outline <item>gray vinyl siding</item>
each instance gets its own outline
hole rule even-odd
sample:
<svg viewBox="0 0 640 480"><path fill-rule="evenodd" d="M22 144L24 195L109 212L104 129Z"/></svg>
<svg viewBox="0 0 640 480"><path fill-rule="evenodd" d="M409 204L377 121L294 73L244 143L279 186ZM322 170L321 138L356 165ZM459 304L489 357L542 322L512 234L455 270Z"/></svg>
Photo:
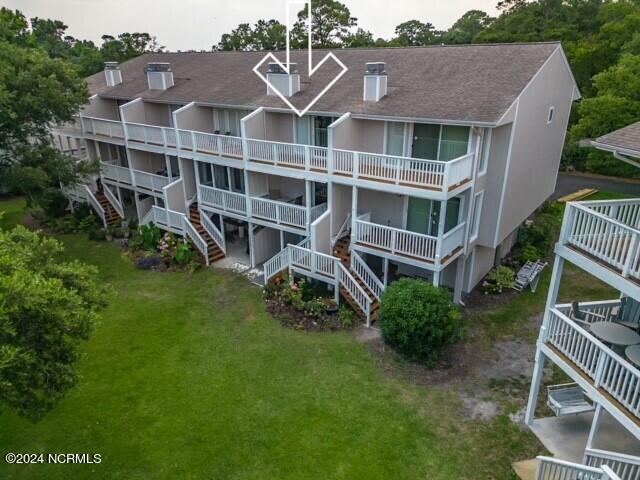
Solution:
<svg viewBox="0 0 640 480"><path fill-rule="evenodd" d="M545 201L554 192L566 129L573 100L574 83L559 48L550 58L520 97L517 110L511 156L507 169L507 177L502 205L502 213L496 240L496 244L500 243ZM554 119L552 124L546 123L550 106L554 106Z"/></svg>

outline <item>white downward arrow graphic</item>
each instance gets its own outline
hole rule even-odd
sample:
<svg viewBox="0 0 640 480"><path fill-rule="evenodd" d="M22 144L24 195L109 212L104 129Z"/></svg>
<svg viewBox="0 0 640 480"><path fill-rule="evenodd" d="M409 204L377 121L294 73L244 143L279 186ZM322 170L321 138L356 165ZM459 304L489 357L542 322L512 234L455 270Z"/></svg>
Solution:
<svg viewBox="0 0 640 480"><path fill-rule="evenodd" d="M275 92L285 103L294 112L301 117L321 98L329 91L332 87L349 69L330 51L314 68L312 54L312 31L311 27L312 23L311 0L289 0L286 7L286 66L271 53L266 54L265 56L253 69L257 76ZM278 89L273 86L263 74L258 70L267 60L271 60L276 63L287 73L289 73L290 57L290 24L291 6L295 4L307 4L308 10L308 21L307 25L308 33L308 76L312 77L317 70L328 60L333 59L340 66L341 70L331 82L302 110L297 109Z"/></svg>

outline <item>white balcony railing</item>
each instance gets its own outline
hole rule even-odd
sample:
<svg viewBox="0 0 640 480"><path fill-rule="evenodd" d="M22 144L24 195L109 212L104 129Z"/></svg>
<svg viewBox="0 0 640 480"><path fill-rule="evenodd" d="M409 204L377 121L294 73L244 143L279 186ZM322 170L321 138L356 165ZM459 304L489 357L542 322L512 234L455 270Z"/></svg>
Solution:
<svg viewBox="0 0 640 480"><path fill-rule="evenodd" d="M154 174L134 169L133 173L136 186L142 188L158 193L163 193L163 188L170 183L171 179L165 176Z"/></svg>
<svg viewBox="0 0 640 480"><path fill-rule="evenodd" d="M186 130L179 130L178 134L180 141L180 148L186 150L214 155L234 158L235 159L243 159L243 153L242 140L240 137L230 136L201 132Z"/></svg>
<svg viewBox="0 0 640 480"><path fill-rule="evenodd" d="M270 221L279 225L286 225L301 228L306 228L307 212L305 207L284 202L276 201L264 198L255 197L251 197L251 213L252 217Z"/></svg>
<svg viewBox="0 0 640 480"><path fill-rule="evenodd" d="M584 463L590 467L601 468L604 464L619 476L621 480L636 480L640 479L640 457L614 452L607 451L596 449L587 448L585 451Z"/></svg>
<svg viewBox="0 0 640 480"><path fill-rule="evenodd" d="M206 213L201 210L199 212L202 225L205 230L213 239L221 250L226 254L226 243L224 233L214 224Z"/></svg>
<svg viewBox="0 0 640 480"><path fill-rule="evenodd" d="M640 230L621 221L628 221L636 215L638 207L631 203L622 209L618 208L621 202L606 202L599 202L569 203L566 208L562 235L560 239L561 244L574 247L585 253L591 257L612 267L620 272L623 277L629 277L640 278Z"/></svg>
<svg viewBox="0 0 640 480"><path fill-rule="evenodd" d="M109 163L103 163L101 169L103 178L116 182L121 183L128 185L132 185L132 175L131 171L128 167L124 167L116 165Z"/></svg>
<svg viewBox="0 0 640 480"><path fill-rule="evenodd" d="M118 120L110 120L85 116L81 116L81 123L85 134L90 134L119 139L124 139L124 129L122 123Z"/></svg>
<svg viewBox="0 0 640 480"><path fill-rule="evenodd" d="M536 473L536 480L621 480L617 475L606 466L601 468L597 468L547 457L538 457L538 465Z"/></svg>
<svg viewBox="0 0 640 480"><path fill-rule="evenodd" d="M330 149L298 144L252 139L247 139L247 158L249 162L267 163L276 166L324 172L368 180L416 187L431 188L437 190L448 190L472 179L473 152L448 162L427 160L362 152L340 149Z"/></svg>
<svg viewBox="0 0 640 480"><path fill-rule="evenodd" d="M310 208L310 223L314 222L327 211L327 207L328 207L327 203L323 203Z"/></svg>
<svg viewBox="0 0 640 480"><path fill-rule="evenodd" d="M354 238L357 243L394 254L405 256L432 263L439 263L454 253L456 249L461 248L463 244L465 223L460 224L440 238L382 225L358 219L354 221L355 227Z"/></svg>
<svg viewBox="0 0 640 480"><path fill-rule="evenodd" d="M128 141L136 142L154 146L159 146L167 148L177 148L176 132L174 128L168 127L155 126L143 124L127 122L125 125Z"/></svg>
<svg viewBox="0 0 640 480"><path fill-rule="evenodd" d="M635 199L619 200L595 201L588 201L580 202L580 204L609 218L635 229L640 230L640 199L634 198Z"/></svg>
<svg viewBox="0 0 640 480"><path fill-rule="evenodd" d="M549 313L547 324L543 327L542 341L556 348L576 366L581 372L592 380L595 388L601 389L627 409L633 416L640 417L640 371L586 330L572 320L558 308L552 308Z"/></svg>
<svg viewBox="0 0 640 480"><path fill-rule="evenodd" d="M350 266L352 271L360 278L378 301L380 301L382 294L385 289L384 285L375 274L358 253L352 250L351 255L351 262Z"/></svg>
<svg viewBox="0 0 640 480"><path fill-rule="evenodd" d="M199 185L199 202L204 205L208 206L227 212L243 215L247 215L246 195L203 185Z"/></svg>

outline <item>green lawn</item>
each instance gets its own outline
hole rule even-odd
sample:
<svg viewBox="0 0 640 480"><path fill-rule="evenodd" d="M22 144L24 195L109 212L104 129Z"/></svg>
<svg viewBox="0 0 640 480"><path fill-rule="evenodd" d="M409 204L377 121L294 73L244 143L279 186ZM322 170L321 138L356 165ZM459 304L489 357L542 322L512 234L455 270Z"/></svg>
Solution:
<svg viewBox="0 0 640 480"><path fill-rule="evenodd" d="M0 461L0 478L56 479L81 478L154 479L158 478L227 479L451 479L513 478L510 461L533 457L541 449L531 434L523 432L503 415L491 421L462 421L457 391L411 385L386 373L376 364L376 358L349 333L311 334L286 330L265 313L260 290L237 275L206 269L193 274L144 272L133 268L113 245L88 241L82 236L64 236L67 255L99 266L101 279L111 286L111 299L93 336L84 349L80 384L40 423L33 425L7 410L0 418L0 452L50 452L101 453L103 461L98 465L7 465ZM15 202L0 203L0 210L17 207ZM12 215L17 222L22 215L19 210Z"/></svg>

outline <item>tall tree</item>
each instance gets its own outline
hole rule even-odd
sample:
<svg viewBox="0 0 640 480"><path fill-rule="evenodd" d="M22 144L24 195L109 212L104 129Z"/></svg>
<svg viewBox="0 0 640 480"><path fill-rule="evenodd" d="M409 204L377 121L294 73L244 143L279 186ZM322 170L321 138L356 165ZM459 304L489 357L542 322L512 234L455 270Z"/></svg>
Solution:
<svg viewBox="0 0 640 480"><path fill-rule="evenodd" d="M430 22L424 23L418 20L411 20L399 24L395 29L396 36L395 41L402 46L423 46L438 43L440 34Z"/></svg>
<svg viewBox="0 0 640 480"><path fill-rule="evenodd" d="M322 48L332 48L342 46L344 41L349 37L351 30L357 26L357 19L351 16L351 13L347 6L336 0L316 0L312 5L311 13L312 15L311 30L312 34L311 38L313 47ZM292 32L292 44L298 48L306 48L308 44L308 9L304 8L298 14L298 20L294 25Z"/></svg>
<svg viewBox="0 0 640 480"><path fill-rule="evenodd" d="M36 421L55 405L78 380L77 363L80 353L78 348L81 342L89 338L99 310L103 305L104 293L97 285L95 268L76 262L62 262L58 260L63 249L60 243L19 226L11 231L0 231L0 407L10 407L31 420Z"/></svg>
<svg viewBox="0 0 640 480"><path fill-rule="evenodd" d="M454 23L450 29L442 35L442 42L449 44L466 44L475 42L477 36L485 29L491 25L495 18L480 10L470 10Z"/></svg>

